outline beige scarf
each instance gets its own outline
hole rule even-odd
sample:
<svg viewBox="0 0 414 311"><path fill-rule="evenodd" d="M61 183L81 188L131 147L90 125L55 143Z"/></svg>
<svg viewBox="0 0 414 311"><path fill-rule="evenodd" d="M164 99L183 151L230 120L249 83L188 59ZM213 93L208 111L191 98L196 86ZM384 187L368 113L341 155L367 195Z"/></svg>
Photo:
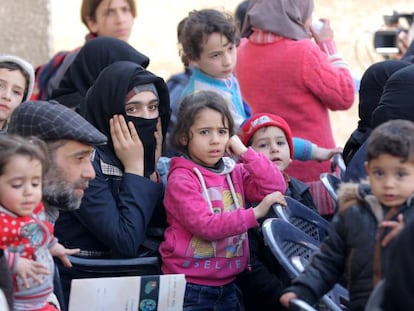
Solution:
<svg viewBox="0 0 414 311"><path fill-rule="evenodd" d="M251 0L247 9L242 31L242 36L247 37L251 34L254 28L266 31L285 37L297 40L308 38L312 35L310 33L305 27L305 22L312 14L314 8L314 4L313 0Z"/></svg>

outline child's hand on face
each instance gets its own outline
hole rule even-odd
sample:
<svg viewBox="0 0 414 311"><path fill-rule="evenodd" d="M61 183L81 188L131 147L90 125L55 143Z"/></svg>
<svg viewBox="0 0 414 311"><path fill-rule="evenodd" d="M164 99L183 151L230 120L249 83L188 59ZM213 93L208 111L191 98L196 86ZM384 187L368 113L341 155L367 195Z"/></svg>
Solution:
<svg viewBox="0 0 414 311"><path fill-rule="evenodd" d="M26 288L30 288L29 281L28 279L31 278L36 282L40 284L42 284L42 280L39 275L46 275L51 273L40 263L33 260L21 257L18 260L16 271L17 275L22 279L23 283Z"/></svg>
<svg viewBox="0 0 414 311"><path fill-rule="evenodd" d="M241 156L243 153L247 151L247 147L245 146L237 135L233 135L228 141L226 150L229 155L233 155L237 157Z"/></svg>
<svg viewBox="0 0 414 311"><path fill-rule="evenodd" d="M392 229L384 238L381 242L381 244L383 247L387 246L389 242L403 230L404 226L404 222L403 215L399 214L397 218L397 221L383 221L382 223L382 227L387 227Z"/></svg>
<svg viewBox="0 0 414 311"><path fill-rule="evenodd" d="M49 250L52 256L58 257L64 265L66 267L71 267L72 265L70 261L67 256L69 255L73 255L79 253L80 249L79 248L75 249L67 249L62 245L59 243L54 244Z"/></svg>
<svg viewBox="0 0 414 311"><path fill-rule="evenodd" d="M264 217L268 212L270 208L273 204L278 203L284 206L286 206L286 201L284 196L280 191L276 191L265 196L263 200L255 207L254 206L254 211L256 219L258 219Z"/></svg>

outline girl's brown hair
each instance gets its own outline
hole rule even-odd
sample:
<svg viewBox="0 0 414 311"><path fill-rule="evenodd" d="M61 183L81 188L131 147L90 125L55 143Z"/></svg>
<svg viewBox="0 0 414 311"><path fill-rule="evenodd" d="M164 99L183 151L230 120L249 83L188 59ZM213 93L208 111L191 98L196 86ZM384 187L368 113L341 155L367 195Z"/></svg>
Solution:
<svg viewBox="0 0 414 311"><path fill-rule="evenodd" d="M33 137L23 138L19 136L15 135L7 135L9 136L2 135L0 138L0 176L4 173L5 168L12 158L18 155L27 157L31 160L35 159L40 161L42 166L42 172L44 176L48 168L47 148L45 143L37 137Z"/></svg>

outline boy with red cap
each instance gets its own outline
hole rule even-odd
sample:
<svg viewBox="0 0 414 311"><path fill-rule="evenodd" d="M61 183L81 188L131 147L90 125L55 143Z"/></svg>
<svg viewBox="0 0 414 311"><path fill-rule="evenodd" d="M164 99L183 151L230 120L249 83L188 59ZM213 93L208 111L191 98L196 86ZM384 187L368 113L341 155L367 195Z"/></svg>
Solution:
<svg viewBox="0 0 414 311"><path fill-rule="evenodd" d="M246 146L250 146L255 150L264 154L277 166L284 176L287 187L285 195L289 196L300 202L316 212L317 210L309 190L309 186L283 172L289 165L292 162L294 151L291 129L285 120L279 116L268 113L256 114L246 121L241 127L238 134L242 141ZM251 270L244 273L239 277L238 284L243 294L243 300L246 310L281 310L283 309L278 300L282 290L289 284L289 277L265 244L260 230L255 228L248 231L251 262ZM277 217L271 208L270 212L261 220Z"/></svg>
<svg viewBox="0 0 414 311"><path fill-rule="evenodd" d="M300 202L315 211L317 211L316 207L309 190L309 186L293 177L289 176L284 172L292 161L294 152L294 145L291 130L288 124L282 117L268 113L260 113L254 115L243 124L240 129L238 134L242 141L246 146L250 146L257 151L265 154L279 169L284 175L286 184L288 187L285 195L289 196Z"/></svg>

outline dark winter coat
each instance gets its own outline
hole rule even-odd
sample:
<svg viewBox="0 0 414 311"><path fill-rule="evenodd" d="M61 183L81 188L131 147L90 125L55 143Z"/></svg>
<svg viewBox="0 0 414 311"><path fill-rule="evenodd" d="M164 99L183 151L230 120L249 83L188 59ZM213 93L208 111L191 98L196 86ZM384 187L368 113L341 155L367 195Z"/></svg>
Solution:
<svg viewBox="0 0 414 311"><path fill-rule="evenodd" d="M295 292L301 298L309 303L314 304L318 298L329 291L344 275L348 287L350 300L347 310L363 310L373 288L374 270L374 251L376 243L380 243L384 236L389 233L389 229L379 231L379 226L384 219L386 214L390 211L388 207L381 205L378 201L370 192L369 185L363 184L344 183L339 190L339 212L332 221L329 235L322 243L319 251L312 258L311 262L300 276L293 281L293 285L286 290ZM413 218L414 214L413 201L410 197L405 204L398 208L398 213L389 219L396 221L399 213L403 214L406 221ZM384 269L388 264L387 259L388 250L395 241L391 241L386 247L381 247L379 263L382 270L379 276L380 278ZM375 238L379 232L380 240Z"/></svg>
<svg viewBox="0 0 414 311"><path fill-rule="evenodd" d="M262 233L260 227L251 229L248 232L250 251L250 264L251 268L239 277L238 282L243 294L243 302L247 311L252 310L261 310L266 311L285 310L278 301L281 291L290 284L290 279L288 275L280 265L264 242ZM309 190L309 186L294 178L289 177L288 188L285 194L291 197L315 211L317 211ZM265 219L277 217L272 208L269 212L259 223L263 223Z"/></svg>

